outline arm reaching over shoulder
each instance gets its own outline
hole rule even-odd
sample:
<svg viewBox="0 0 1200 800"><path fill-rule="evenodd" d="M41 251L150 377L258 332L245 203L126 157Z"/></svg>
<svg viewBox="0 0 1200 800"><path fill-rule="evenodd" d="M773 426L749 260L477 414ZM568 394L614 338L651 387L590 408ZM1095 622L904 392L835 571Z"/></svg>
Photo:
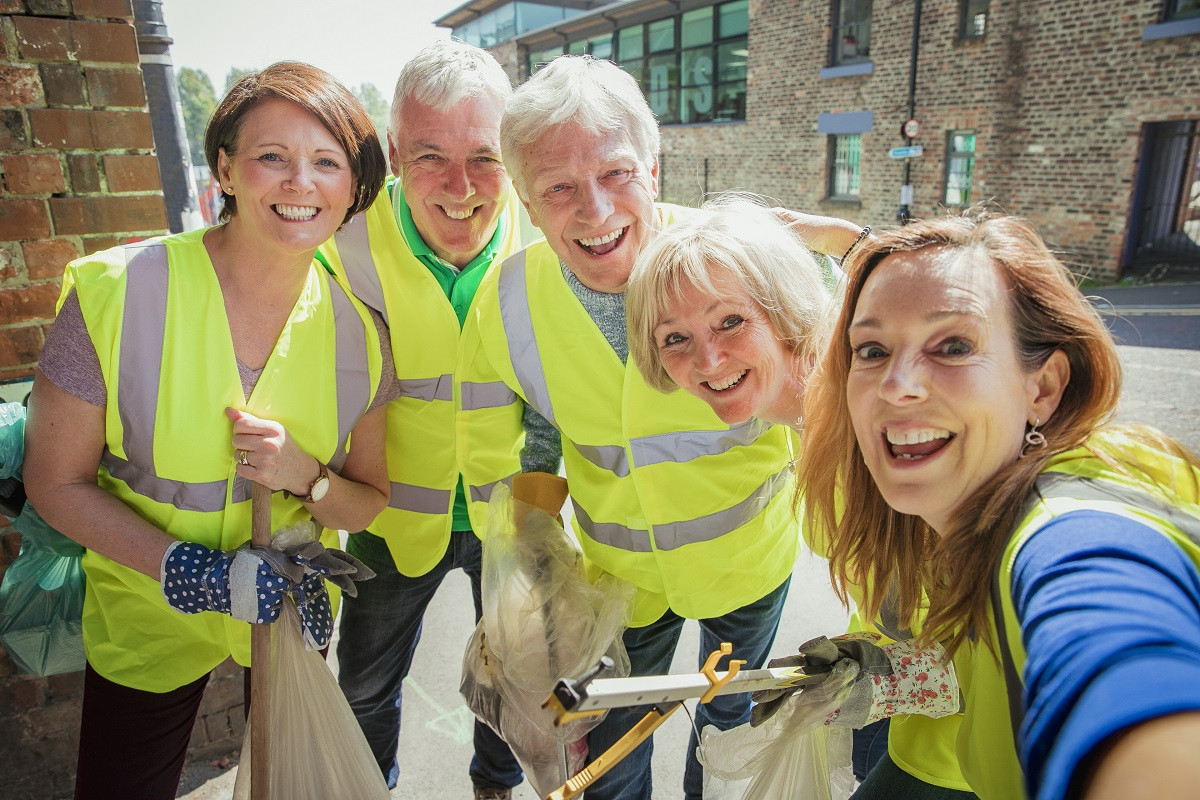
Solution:
<svg viewBox="0 0 1200 800"><path fill-rule="evenodd" d="M805 244L809 249L822 254L840 258L849 250L863 230L862 226L850 221L839 218L809 214L782 208L773 208L772 212L794 232Z"/></svg>

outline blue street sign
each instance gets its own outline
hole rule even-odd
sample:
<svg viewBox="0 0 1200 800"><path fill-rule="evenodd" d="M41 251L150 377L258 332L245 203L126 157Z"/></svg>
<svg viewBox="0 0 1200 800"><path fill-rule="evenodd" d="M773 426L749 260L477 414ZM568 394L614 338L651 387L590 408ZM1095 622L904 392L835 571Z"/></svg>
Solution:
<svg viewBox="0 0 1200 800"><path fill-rule="evenodd" d="M911 146L897 147L889 150L889 157L893 159L902 159L906 158L919 157L923 155L923 150L922 146L916 145Z"/></svg>

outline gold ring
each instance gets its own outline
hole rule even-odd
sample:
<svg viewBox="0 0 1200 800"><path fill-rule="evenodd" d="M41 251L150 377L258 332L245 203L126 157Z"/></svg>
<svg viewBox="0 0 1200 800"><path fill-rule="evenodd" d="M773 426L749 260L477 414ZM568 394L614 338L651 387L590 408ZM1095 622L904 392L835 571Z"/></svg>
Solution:
<svg viewBox="0 0 1200 800"><path fill-rule="evenodd" d="M236 459L238 463L244 466L249 466L248 457L248 452L245 450L239 449L236 454Z"/></svg>

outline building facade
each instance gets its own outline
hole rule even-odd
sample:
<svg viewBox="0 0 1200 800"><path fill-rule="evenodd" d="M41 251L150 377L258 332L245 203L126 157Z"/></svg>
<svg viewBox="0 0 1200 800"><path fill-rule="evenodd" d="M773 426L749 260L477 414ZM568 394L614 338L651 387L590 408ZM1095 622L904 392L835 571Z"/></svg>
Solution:
<svg viewBox="0 0 1200 800"><path fill-rule="evenodd" d="M765 194L792 208L834 214L877 226L985 201L1031 220L1078 271L1105 281L1164 262L1200 270L1200 0L1068 0L1052 4L1026 0L643 0L539 3L474 0L438 20L458 33L478 18L511 6L515 24L487 43L518 82L560 53L584 53L613 60L638 78L662 126L661 184L664 199L695 204L707 193L734 188ZM520 6L554 5L563 17L535 28L518 26Z"/></svg>

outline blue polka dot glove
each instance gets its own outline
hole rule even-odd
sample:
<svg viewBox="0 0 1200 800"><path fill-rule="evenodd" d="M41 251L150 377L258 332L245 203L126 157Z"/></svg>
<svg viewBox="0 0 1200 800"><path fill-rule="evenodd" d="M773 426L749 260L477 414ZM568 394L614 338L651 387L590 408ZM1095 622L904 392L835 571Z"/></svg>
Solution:
<svg viewBox="0 0 1200 800"><path fill-rule="evenodd" d="M281 601L304 576L305 568L290 559L264 558L261 550L251 548L234 551L218 551L193 542L175 542L167 550L161 566L161 580L164 596L170 606L183 613L191 614L207 611L217 611L247 622L263 624L273 622L279 617Z"/></svg>

